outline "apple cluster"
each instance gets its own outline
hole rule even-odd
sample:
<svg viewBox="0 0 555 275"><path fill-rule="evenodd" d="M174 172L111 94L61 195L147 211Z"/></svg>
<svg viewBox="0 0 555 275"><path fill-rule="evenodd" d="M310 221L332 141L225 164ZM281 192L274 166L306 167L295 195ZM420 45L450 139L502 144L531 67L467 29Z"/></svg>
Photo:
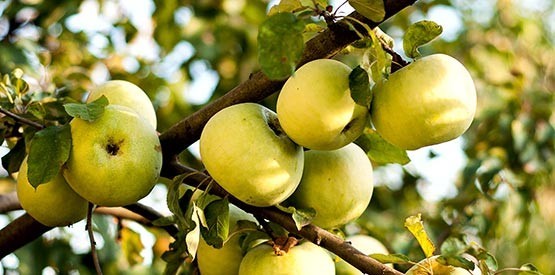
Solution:
<svg viewBox="0 0 555 275"><path fill-rule="evenodd" d="M204 166L213 179L234 197L252 206L265 207L281 204L299 209L313 209L317 213L311 223L324 228L339 227L358 218L368 206L373 192L372 165L366 153L353 141L361 135L369 116L367 107L356 104L350 95L349 82L350 67L336 60L323 59L310 62L302 66L287 80L278 97L276 112L256 103L242 103L225 108L214 115L205 125L200 138L200 153ZM271 246L263 244L249 250L242 260L239 269L219 270L226 274L274 274L270 271L277 266L287 266L292 274L335 274L334 264L329 254L323 249L309 242L302 242L284 255L276 256ZM199 247L198 259L201 271L210 269L204 265L203 248Z"/></svg>
<svg viewBox="0 0 555 275"><path fill-rule="evenodd" d="M156 130L156 115L151 102L143 90L130 82L116 80L106 82L90 92L87 102L91 102L105 95L109 104L98 119L91 121L76 117L71 120L70 125L72 142L69 158L57 176L48 182L33 188L28 180L27 173L28 169L26 159L22 163L18 177L17 194L22 207L36 220L48 226L65 226L83 219L86 215L88 202L101 206L122 206L135 203L149 193L158 179L162 164L161 148Z"/></svg>

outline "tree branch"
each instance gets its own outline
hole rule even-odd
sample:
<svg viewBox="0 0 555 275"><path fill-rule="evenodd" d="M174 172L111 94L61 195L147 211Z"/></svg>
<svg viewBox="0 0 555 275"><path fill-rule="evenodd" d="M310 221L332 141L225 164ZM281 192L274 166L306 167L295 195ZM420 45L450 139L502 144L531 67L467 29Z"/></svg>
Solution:
<svg viewBox="0 0 555 275"><path fill-rule="evenodd" d="M165 163L171 163L179 153L187 148L194 142L199 139L203 127L211 116L223 108L236 104L246 102L258 102L279 90L283 85L286 80L281 80L277 81L268 79L262 72L256 72L248 80L240 84L223 96L213 101L198 111L187 117L174 125L168 130L161 134L160 138L163 150L164 160ZM357 40L359 36L340 20L336 23L332 24L325 30L307 42L299 66L315 59L328 58L332 57L345 47ZM372 29L403 9L415 3L418 0L385 0L385 6L386 14L382 22L373 22L354 11L349 16L369 25ZM162 173L163 176L173 175L170 170L171 166L164 165ZM360 25L356 27L361 28L360 32L365 32Z"/></svg>
<svg viewBox="0 0 555 275"><path fill-rule="evenodd" d="M328 231L311 224L305 226L298 230L294 221L291 216L274 207L263 207L265 208L256 207L246 204L230 195L220 186L214 182L210 189L210 193L223 197L227 197L231 203L248 212L253 214L257 217L261 217L270 220L279 224L291 233L302 237L332 252L360 270L365 273L372 274L391 274L400 275L402 273L375 260L356 249L350 244ZM178 174L185 174L189 175L184 179L184 183L201 189L205 189L207 185L203 183L213 181L208 175L185 166L179 165L171 170L181 172Z"/></svg>

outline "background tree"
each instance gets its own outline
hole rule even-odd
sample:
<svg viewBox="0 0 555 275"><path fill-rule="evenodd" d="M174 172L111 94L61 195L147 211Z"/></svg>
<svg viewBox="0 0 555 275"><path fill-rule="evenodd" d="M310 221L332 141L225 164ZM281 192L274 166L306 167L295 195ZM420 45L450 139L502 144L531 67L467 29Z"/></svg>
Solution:
<svg viewBox="0 0 555 275"><path fill-rule="evenodd" d="M465 250L469 247L484 257L493 269L517 267L529 262L545 273L555 269L553 261L555 208L549 197L555 193L555 116L554 112L555 18L554 4L549 1L497 1L420 1L380 25L381 29L395 39L395 51L402 54L402 35L411 24L422 19L435 20L444 26L444 34L420 50L423 55L442 51L456 57L471 71L478 91L478 113L472 126L463 139L464 167L453 181L445 178L443 184L456 186L444 196L430 200L430 182L417 165L377 165L376 189L365 215L343 230L348 233L362 232L375 236L389 246L390 250L418 261L424 256L417 242L402 225L406 217L421 213L428 233L438 248ZM202 169L190 140L177 144L172 143L171 127L243 83L264 83L276 91L280 82L265 82L252 73L260 69L257 57L257 34L270 6L266 1L16 1L0 2L0 74L8 75L20 67L32 93L31 98L1 98L2 110L21 116L40 120L64 122L61 103L51 98L72 98L77 101L94 85L110 79L123 79L133 82L147 91L157 110L158 126L165 152L188 148L179 154L182 164L195 169ZM142 227L112 212L107 215L95 215L99 259L106 273L145 272L161 273L167 266L161 258L171 239L166 231L152 226ZM89 274L93 269L87 243L83 245L84 228L79 223L71 228L59 228L17 250L1 261L4 274L13 269L35 275L45 268L63 273L75 270ZM7 172L0 185L3 195L1 202L7 201L15 186L11 173L19 168L16 164L24 151L23 137L34 128L7 114L1 118L5 152L10 152L2 161ZM347 63L356 64L365 58L358 48L342 45L334 49L318 49L328 57L335 54ZM145 202L161 212L167 211L163 195L171 184L169 180L162 180L152 199ZM313 20L304 40L314 37L327 26L324 19ZM428 166L456 151L445 153L437 146L428 150ZM0 223L4 226L22 213L1 207ZM273 109L275 105L275 94L268 90L268 96L252 97ZM348 7L333 3L339 16L348 15ZM175 175L176 171L168 165L164 175ZM450 19L442 22L438 14L450 14ZM410 266L401 264L395 267L403 272ZM231 97L226 103L241 101ZM189 121L206 119L193 116ZM253 88L243 85L245 92Z"/></svg>

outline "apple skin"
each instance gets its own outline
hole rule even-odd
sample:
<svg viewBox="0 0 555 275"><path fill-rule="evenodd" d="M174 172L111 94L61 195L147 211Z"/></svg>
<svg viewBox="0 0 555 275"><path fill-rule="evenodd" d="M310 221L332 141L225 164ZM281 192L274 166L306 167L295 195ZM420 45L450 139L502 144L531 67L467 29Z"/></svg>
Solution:
<svg viewBox="0 0 555 275"><path fill-rule="evenodd" d="M255 103L242 103L225 108L214 115L206 124L201 134L200 141L200 155L206 169L215 181L233 196L250 205L261 207L271 206L280 203L290 196L298 185L302 176L304 155L303 149L292 141L281 129L275 113L263 106Z"/></svg>
<svg viewBox="0 0 555 275"><path fill-rule="evenodd" d="M197 252L197 259L199 271L203 275L238 274L240 264L243 258L244 253L241 247L241 239L244 234L237 234L230 237L221 248L215 248L209 245L201 238ZM251 215L231 204L229 206L229 235L238 230L237 222L241 220L246 220L256 222L256 219Z"/></svg>
<svg viewBox="0 0 555 275"><path fill-rule="evenodd" d="M283 255L279 256L275 254L273 249L270 245L262 244L255 247L248 251L240 265L239 275L281 275L292 274L315 275L331 275L335 274L335 267L332 259L326 250L310 242L305 241L291 248L288 252Z"/></svg>
<svg viewBox="0 0 555 275"><path fill-rule="evenodd" d="M424 259L410 268L405 274L408 275L431 275L435 274L452 275L481 275L482 273L476 264L474 271L469 271L460 267L448 266L443 265L437 261L438 255L425 259Z"/></svg>
<svg viewBox="0 0 555 275"><path fill-rule="evenodd" d="M389 80L376 86L370 111L373 124L379 134L387 141L405 150L412 150L431 145L442 143L459 137L468 129L474 117L476 110L476 90L471 76L464 66L456 59L444 54L433 54L419 59L407 66L390 75Z"/></svg>
<svg viewBox="0 0 555 275"><path fill-rule="evenodd" d="M305 161L303 175L298 188L286 203L297 208L312 208L316 209L316 215L312 222L313 224L327 229L343 225L358 218L367 208L373 193L373 170L372 165L365 152L357 144L351 143L339 149L330 151L309 150L305 152Z"/></svg>
<svg viewBox="0 0 555 275"><path fill-rule="evenodd" d="M102 206L122 206L134 203L147 195L151 190L159 177L162 164L161 146L156 132L150 123L131 109L120 105L108 105L100 118L92 122L88 122L79 118L75 118L70 122L72 139L72 146L69 158L64 169L64 177L75 192L92 203Z"/></svg>
<svg viewBox="0 0 555 275"><path fill-rule="evenodd" d="M122 80L112 80L104 83L91 90L86 101L88 103L93 101L99 98L103 95L107 98L110 104L125 106L134 110L143 117L156 129L157 123L156 113L151 101L145 92L138 86L130 82Z"/></svg>
<svg viewBox="0 0 555 275"><path fill-rule="evenodd" d="M378 240L370 236L360 234L347 237L345 240L346 241L350 242L352 246L361 252L367 255L379 253L380 254L389 254L389 252L385 246ZM343 260L339 258L335 263L336 275L361 275L363 274L360 270ZM391 263L386 265L392 267Z"/></svg>
<svg viewBox="0 0 555 275"><path fill-rule="evenodd" d="M349 86L349 76L351 68L339 61L328 59L319 59L307 63L300 67L285 83L278 97L277 104L277 112L279 120L283 128L293 141L306 148L318 150L333 150L338 149L352 142L362 134L368 120L368 109L364 106L356 104L352 98Z"/></svg>
<svg viewBox="0 0 555 275"><path fill-rule="evenodd" d="M87 216L88 202L72 190L65 180L61 173L48 182L41 184L35 189L28 180L27 173L28 169L27 162L27 158L25 158L20 167L17 179L17 195L22 208L31 216L36 220L44 225L53 227L70 225L81 220Z"/></svg>

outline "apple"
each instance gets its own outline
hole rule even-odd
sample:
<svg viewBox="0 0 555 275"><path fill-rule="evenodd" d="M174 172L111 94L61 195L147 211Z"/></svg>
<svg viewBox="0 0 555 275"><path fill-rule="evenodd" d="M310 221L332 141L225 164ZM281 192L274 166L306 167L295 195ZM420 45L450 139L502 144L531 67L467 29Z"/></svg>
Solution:
<svg viewBox="0 0 555 275"><path fill-rule="evenodd" d="M90 91L86 101L88 103L97 99L104 95L108 100L110 104L125 106L132 109L142 116L156 129L157 123L156 113L151 101L145 92L138 86L130 82L122 80L110 80Z"/></svg>
<svg viewBox="0 0 555 275"><path fill-rule="evenodd" d="M332 259L326 250L310 242L306 241L293 247L286 253L282 255L276 255L271 245L263 244L259 245L249 250L242 260L239 271L239 275L258 275L262 274L267 275L290 274L317 275L331 275L335 274L335 267Z"/></svg>
<svg viewBox="0 0 555 275"><path fill-rule="evenodd" d="M476 110L476 90L471 76L464 66L454 58L444 54L434 54L416 60L411 64L390 75L389 79L383 83L376 86L370 111L373 124L376 130L386 141L406 150L414 150L422 147L445 142L461 136L469 127L474 117Z"/></svg>
<svg viewBox="0 0 555 275"><path fill-rule="evenodd" d="M243 258L244 254L241 244L241 240L244 234L234 234L238 229L237 222L241 220L246 220L256 222L256 220L252 215L245 212L230 203L229 208L229 231L230 237L221 248L215 248L209 245L201 238L197 252L197 259L199 271L203 275L238 274L240 264Z"/></svg>
<svg viewBox="0 0 555 275"><path fill-rule="evenodd" d="M310 149L321 150L331 150L338 149L352 142L362 134L368 119L368 108L358 104L352 99L349 87L349 76L351 68L339 61L328 59L319 59L307 63L300 67L285 83L278 97L276 110L281 125L289 137L298 144Z"/></svg>
<svg viewBox="0 0 555 275"><path fill-rule="evenodd" d="M370 201L373 191L373 170L371 162L364 151L357 144L351 143L339 149L328 151L309 150L305 152L305 161L302 179L297 189L286 203L297 208L312 208L316 210L316 215L312 223L323 228L331 228L343 225L358 218L366 209Z"/></svg>
<svg viewBox="0 0 555 275"><path fill-rule="evenodd" d="M470 271L460 267L456 267L448 265L443 265L437 261L438 255L425 259L416 264L409 269L405 274L408 275L429 275L437 274L450 275L481 275L482 273L477 264L474 270ZM476 263L475 258L468 256L468 258Z"/></svg>
<svg viewBox="0 0 555 275"><path fill-rule="evenodd" d="M378 240L370 236L360 234L347 237L344 241L350 242L352 246L361 252L367 255L374 254L389 254L389 252L385 246ZM335 263L336 275L361 275L363 274L360 270L343 260L339 258ZM387 264L391 267L393 265Z"/></svg>
<svg viewBox="0 0 555 275"><path fill-rule="evenodd" d="M23 209L33 218L44 225L53 227L70 225L85 218L87 214L88 202L72 190L67 183L61 173L48 182L41 184L35 189L28 180L27 173L28 169L26 157L21 164L17 179L17 184L16 188L19 201Z"/></svg>
<svg viewBox="0 0 555 275"><path fill-rule="evenodd" d="M72 144L70 155L64 170L64 177L75 192L87 200L97 205L106 206L121 206L134 203L148 194L156 183L159 176L162 164L161 146L156 132L150 123L130 108L119 105L108 105L101 117L91 123L75 117L70 123L71 128Z"/></svg>
<svg viewBox="0 0 555 275"><path fill-rule="evenodd" d="M291 195L298 185L302 174L304 157L302 148L293 142L283 131L274 112L261 105L254 103L242 103L225 108L211 117L203 129L200 139L200 155L206 169L215 181L233 196L250 205L262 207L274 205L283 201Z"/></svg>

